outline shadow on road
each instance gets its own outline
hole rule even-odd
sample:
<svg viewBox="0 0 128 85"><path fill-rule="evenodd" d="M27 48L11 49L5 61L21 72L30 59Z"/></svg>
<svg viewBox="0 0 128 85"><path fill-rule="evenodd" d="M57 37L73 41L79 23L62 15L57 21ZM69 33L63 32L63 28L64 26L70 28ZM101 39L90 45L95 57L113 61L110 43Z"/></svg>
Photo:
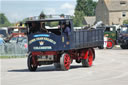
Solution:
<svg viewBox="0 0 128 85"><path fill-rule="evenodd" d="M53 66L47 66L45 67L37 67L39 68L35 71L38 72L43 72L56 71L63 71L61 69L57 69ZM27 69L16 69L14 70L8 70L8 72L31 72ZM72 65L69 70L81 68L86 68L81 66L81 65Z"/></svg>
<svg viewBox="0 0 128 85"><path fill-rule="evenodd" d="M127 50L128 50L128 49L122 49L119 47L113 47L112 49L108 49L104 48L106 49L101 49L95 48L95 50L111 50L109 51L114 50L118 50L122 51L125 50L123 51Z"/></svg>

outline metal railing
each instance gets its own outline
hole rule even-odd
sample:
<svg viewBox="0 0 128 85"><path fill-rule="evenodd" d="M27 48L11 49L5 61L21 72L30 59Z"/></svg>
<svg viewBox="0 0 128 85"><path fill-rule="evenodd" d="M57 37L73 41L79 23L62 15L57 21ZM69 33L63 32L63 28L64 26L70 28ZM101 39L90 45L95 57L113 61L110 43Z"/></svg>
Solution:
<svg viewBox="0 0 128 85"><path fill-rule="evenodd" d="M5 43L7 44L0 45L0 56L11 56L9 57L13 56L20 57L18 56L22 57L27 55L27 49L23 46L19 44L15 43Z"/></svg>

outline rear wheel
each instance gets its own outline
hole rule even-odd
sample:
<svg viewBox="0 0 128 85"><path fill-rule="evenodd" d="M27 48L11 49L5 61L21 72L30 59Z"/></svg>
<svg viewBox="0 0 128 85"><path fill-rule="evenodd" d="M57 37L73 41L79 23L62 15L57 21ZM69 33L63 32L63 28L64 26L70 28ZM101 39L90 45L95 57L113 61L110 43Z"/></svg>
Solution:
<svg viewBox="0 0 128 85"><path fill-rule="evenodd" d="M95 51L93 48L91 49L93 53L93 62L95 59Z"/></svg>
<svg viewBox="0 0 128 85"><path fill-rule="evenodd" d="M92 66L93 60L93 53L91 49L89 49L83 54L85 54L84 57L84 59L82 59L82 66L84 67L88 67Z"/></svg>
<svg viewBox="0 0 128 85"><path fill-rule="evenodd" d="M27 64L29 71L36 71L37 67L38 66L33 64L35 63L32 61L36 61L35 57L33 60L32 58L32 54L29 54L27 61Z"/></svg>
<svg viewBox="0 0 128 85"><path fill-rule="evenodd" d="M70 58L69 54L65 53L61 55L63 56L60 57L60 63L61 69L65 71L65 70L69 70L71 62L71 58Z"/></svg>
<svg viewBox="0 0 128 85"><path fill-rule="evenodd" d="M112 40L108 40L107 43L107 47L105 48L109 49L112 49L114 45L113 41Z"/></svg>

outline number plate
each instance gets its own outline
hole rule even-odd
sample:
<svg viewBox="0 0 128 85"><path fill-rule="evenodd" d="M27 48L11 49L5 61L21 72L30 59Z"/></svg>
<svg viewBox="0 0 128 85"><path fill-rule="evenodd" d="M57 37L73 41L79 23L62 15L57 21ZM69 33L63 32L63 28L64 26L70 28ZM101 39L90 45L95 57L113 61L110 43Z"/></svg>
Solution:
<svg viewBox="0 0 128 85"><path fill-rule="evenodd" d="M53 55L49 55L47 56L40 56L38 59L38 61L53 61L54 59Z"/></svg>

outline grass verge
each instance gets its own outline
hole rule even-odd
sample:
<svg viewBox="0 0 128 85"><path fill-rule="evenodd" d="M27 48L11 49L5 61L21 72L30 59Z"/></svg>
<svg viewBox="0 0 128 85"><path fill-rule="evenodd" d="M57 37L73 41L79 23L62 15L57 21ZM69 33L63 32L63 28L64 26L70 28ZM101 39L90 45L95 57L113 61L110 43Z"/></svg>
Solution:
<svg viewBox="0 0 128 85"><path fill-rule="evenodd" d="M0 59L4 59L13 58L25 58L27 56L0 56Z"/></svg>

